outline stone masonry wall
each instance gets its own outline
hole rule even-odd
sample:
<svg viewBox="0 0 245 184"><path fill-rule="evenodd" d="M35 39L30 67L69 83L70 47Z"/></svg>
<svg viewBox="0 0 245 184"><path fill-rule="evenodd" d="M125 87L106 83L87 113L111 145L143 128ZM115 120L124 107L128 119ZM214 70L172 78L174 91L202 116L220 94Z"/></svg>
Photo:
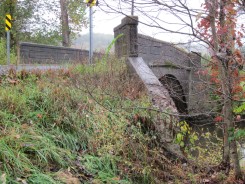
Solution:
<svg viewBox="0 0 245 184"><path fill-rule="evenodd" d="M172 63L177 66L182 67L189 67L189 54L183 50L180 49L174 46L170 43L163 41L147 36L139 34L138 37L139 56L141 56L145 61L149 65L158 65L163 63L163 62L168 64Z"/></svg>
<svg viewBox="0 0 245 184"><path fill-rule="evenodd" d="M159 78L167 74L170 74L176 77L181 84L182 87L187 100L188 100L189 86L188 81L189 83L189 77L188 77L190 72L189 59L189 54L167 42L152 38L148 36L138 34L138 38L139 56L141 56L144 60L152 69L155 75Z"/></svg>
<svg viewBox="0 0 245 184"><path fill-rule="evenodd" d="M159 79L166 74L170 74L176 77L182 86L187 103L188 108L188 112L193 113L198 113L206 111L210 107L206 102L208 98L208 94L207 89L203 82L198 74L198 71L201 67L201 57L199 53L189 53L177 47L170 43L147 36L138 34L138 46L139 54L144 60L151 68L153 72Z"/></svg>
<svg viewBox="0 0 245 184"><path fill-rule="evenodd" d="M134 16L130 16L123 19L120 25L115 28L114 29L114 37L116 38L119 34L123 34L123 36L117 40L116 44L115 45L115 53L117 57L137 57L138 55L138 43L137 45L138 37L138 28L137 30L138 22L138 17Z"/></svg>
<svg viewBox="0 0 245 184"><path fill-rule="evenodd" d="M20 57L20 64L35 64L33 63L42 64L57 64L73 62L80 62L86 58L88 58L89 52L89 51L79 49L60 47L43 45L39 44L29 43L22 42L21 44L20 42L20 49L19 53Z"/></svg>

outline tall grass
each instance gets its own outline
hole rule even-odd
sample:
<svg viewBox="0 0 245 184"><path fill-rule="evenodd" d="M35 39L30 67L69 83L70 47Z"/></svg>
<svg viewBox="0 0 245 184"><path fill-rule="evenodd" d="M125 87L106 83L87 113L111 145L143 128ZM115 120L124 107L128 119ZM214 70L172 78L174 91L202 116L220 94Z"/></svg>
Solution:
<svg viewBox="0 0 245 184"><path fill-rule="evenodd" d="M171 163L163 154L163 150L158 146L155 133L152 129L155 119L164 115L155 111L150 111L151 104L141 83L136 80L129 78L125 64L114 57L106 62L99 62L91 66L79 65L67 70L41 72L37 71L31 73L23 71L20 73L2 76L0 80L0 183L65 183L162 183L170 180L178 182L188 180L188 175L176 165Z"/></svg>
<svg viewBox="0 0 245 184"><path fill-rule="evenodd" d="M143 92L137 92L137 85L130 86L129 79L125 73L126 69L125 65L120 61L114 59L110 62L104 63L99 63L93 66L78 66L70 70L50 71L42 74L38 71L30 73L24 71L13 75L2 76L0 88L0 164L0 171L8 183L19 183L17 178L21 178L29 183L59 183L65 182L54 174L59 171L73 168L77 171L83 164L91 176L86 179L80 177L80 181L94 179L102 182L121 183L128 183L132 182L129 173L124 175L118 165L119 164L124 168L124 160L130 160L129 155L134 155L135 159L139 158L142 160L146 159L127 152L136 151L132 148L128 148L129 145L139 148L140 153L145 152L143 144L149 140L142 135L139 127L135 126L131 127L130 122L134 113L140 113L138 109L126 110L130 107L145 106L149 105L147 98L143 97ZM131 101L131 94L133 94L134 99L139 98L142 93L142 101ZM69 170L73 176L79 178L78 174ZM131 135L135 142L131 141Z"/></svg>
<svg viewBox="0 0 245 184"><path fill-rule="evenodd" d="M7 63L7 52L6 39L0 38L0 65L6 65ZM17 57L13 49L12 49L10 53L10 62L13 64L15 64L17 59Z"/></svg>

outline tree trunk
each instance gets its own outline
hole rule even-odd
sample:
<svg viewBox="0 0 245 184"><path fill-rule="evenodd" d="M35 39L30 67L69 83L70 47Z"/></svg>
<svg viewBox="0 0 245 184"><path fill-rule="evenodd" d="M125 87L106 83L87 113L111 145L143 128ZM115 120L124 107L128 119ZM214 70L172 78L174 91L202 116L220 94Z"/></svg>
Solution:
<svg viewBox="0 0 245 184"><path fill-rule="evenodd" d="M221 80L222 89L224 97L224 99L223 99L225 103L223 105L224 120L223 131L224 135L223 136L223 155L222 164L229 167L230 163L230 145L228 139L229 138L228 125L230 121L229 118L232 117L232 114L230 113L232 109L232 103L230 102L229 95L229 86L227 86L227 82L229 82L225 80L227 77L226 73L227 68L226 68L222 65L227 62L225 58L219 62L219 68L222 79ZM226 5L227 1L225 0L221 0L220 2L219 9L220 7L219 18L220 26L221 28L225 27L225 17L226 17L224 9ZM222 34L220 40L220 50L221 52L225 50L224 46L226 41L227 41L227 32L226 34Z"/></svg>
<svg viewBox="0 0 245 184"><path fill-rule="evenodd" d="M221 75L222 79L221 79L223 95L223 112L224 118L223 143L224 148L223 149L223 157L222 164L227 167L226 170L227 174L229 173L230 167L230 150L229 135L229 131L232 127L232 102L230 98L231 97L230 86L230 80L228 77L228 69L221 63L229 62L224 59L220 61L220 66L223 68L220 68L221 72L222 72Z"/></svg>
<svg viewBox="0 0 245 184"><path fill-rule="evenodd" d="M213 39L213 48L215 56L220 52L225 55L216 59L218 59L218 69L219 67L221 85L223 96L222 94L223 106L224 125L223 148L223 156L222 165L225 166L226 174L228 174L230 170L230 157L234 165L234 169L236 178L242 178L242 175L239 163L236 141L234 140L229 141L229 138L233 137L232 133L234 133L235 127L233 117L232 89L233 82L232 79L237 80L232 78L232 70L229 65L230 60L234 58L231 57L235 47L233 36L234 37L233 33L235 29L235 25L228 18L229 16L231 20L232 15L227 15L224 10L227 5L229 4L227 0L223 0L219 1L211 1L211 5L209 14L210 18L210 23ZM225 28L227 22L230 22L230 26L228 30L218 38L217 33L215 19L216 11L218 3L220 8L219 17L220 28Z"/></svg>
<svg viewBox="0 0 245 184"><path fill-rule="evenodd" d="M234 170L236 179L242 179L243 176L242 175L241 169L239 161L237 149L237 145L236 140L232 140L230 144L231 151L231 155L232 161L234 165Z"/></svg>
<svg viewBox="0 0 245 184"><path fill-rule="evenodd" d="M233 55L235 48L235 42L234 40L235 36L234 34L236 26L232 19L233 18L235 18L233 14L231 12L227 12L226 20L226 24L230 25L228 30L226 34L225 33L226 38L224 37L223 37L221 42L221 46L225 44L225 40L230 44L226 44L226 49L225 49L227 56L227 60L226 58L225 63L222 63L223 69L224 79L223 81L225 89L224 88L225 93L224 106L225 109L224 116L226 120L225 124L227 125L226 136L228 136L228 140L226 140L226 144L229 145L229 153L227 153L232 160L232 162L234 166L235 177L238 179L242 179L242 175L240 166L239 162L237 146L236 140L234 138L235 126L233 112L233 96L232 91L233 85L237 82L234 82L238 79L232 75L234 69L232 68L231 64L229 64L231 60L234 60L234 55ZM225 0L221 0L221 11L224 12L223 10L226 5L236 6L235 5L233 1L233 3ZM221 21L221 26L226 27L225 23ZM223 13L224 15L225 17L225 13ZM221 18L223 18L224 19L222 15Z"/></svg>
<svg viewBox="0 0 245 184"><path fill-rule="evenodd" d="M229 173L230 157L229 158L230 154L229 153L230 151L228 139L229 135L228 134L228 129L229 115L228 113L230 108L229 105L228 101L225 101L226 99L226 93L224 89L226 88L226 82L224 78L225 77L224 70L222 64L226 61L222 61L219 57L218 59L218 66L221 77L222 89L224 96L225 96L223 100L227 103L223 105L223 113L227 113L225 114L227 115L224 114L224 119L223 134L224 132L223 139L223 156L222 165L226 167L228 166L228 168L226 172ZM219 51L219 38L218 40L216 25L215 21L215 17L217 6L217 2L215 1L210 2L212 3L209 11L210 23L210 25L212 33L213 41L213 45L214 55L216 55ZM220 20L221 26L223 26L225 17L223 13L224 12L220 13ZM222 3L221 2L220 8L223 9L224 4ZM223 38L222 36L221 41L224 41L225 36L223 34Z"/></svg>
<svg viewBox="0 0 245 184"><path fill-rule="evenodd" d="M225 88L223 89L224 95L224 104L223 109L224 119L224 123L226 127L224 137L225 142L224 143L224 152L223 163L227 165L229 168L230 160L231 157L232 161L232 162L234 166L235 177L238 179L242 179L242 174L239 162L237 146L236 140L234 138L235 125L234 123L233 116L232 95L231 91L232 87L232 83L231 78L232 80L232 75L230 71L231 69L227 67L224 66L224 63L223 65L223 85L221 85ZM228 63L228 59L226 62ZM226 56L229 57L229 56L230 55Z"/></svg>
<svg viewBox="0 0 245 184"><path fill-rule="evenodd" d="M67 7L68 5L67 0L60 0L61 12L61 17L62 33L62 45L65 47L69 47L70 45L70 31L69 27L68 14Z"/></svg>

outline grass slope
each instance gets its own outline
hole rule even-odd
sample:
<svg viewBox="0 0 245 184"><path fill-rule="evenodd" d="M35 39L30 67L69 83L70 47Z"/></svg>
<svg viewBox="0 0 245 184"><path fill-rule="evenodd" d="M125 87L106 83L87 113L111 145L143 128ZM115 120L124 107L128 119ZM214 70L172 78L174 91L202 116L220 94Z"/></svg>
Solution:
<svg viewBox="0 0 245 184"><path fill-rule="evenodd" d="M91 182L130 183L134 181L147 181L152 179L148 175L150 171L147 159L148 151L145 145L151 138L143 135L137 125L130 125L130 121L133 121L133 115L138 114L151 115L144 111L140 112L136 107L148 107L150 104L143 94L140 100L132 101L140 95L136 86L130 87L125 71L125 66L119 63L111 64L101 63L93 67L78 66L66 71L50 71L43 73L39 71L28 73L24 71L17 74L13 71L8 75L1 78L0 95L0 182L5 183L70 183Z"/></svg>
<svg viewBox="0 0 245 184"><path fill-rule="evenodd" d="M66 183L70 184L85 183L161 183L169 182L173 183L196 182L201 181L198 174L191 173L186 166L184 170L181 165L170 161L162 154L163 150L157 145L156 136L149 126L155 119L164 116L148 109L151 105L141 85L131 81L127 74L125 65L119 61L114 60L107 62L101 62L91 66L78 65L66 70L41 72L37 71L30 73L23 71L17 74L13 71L0 79L0 183L7 184L7 183L50 184Z"/></svg>

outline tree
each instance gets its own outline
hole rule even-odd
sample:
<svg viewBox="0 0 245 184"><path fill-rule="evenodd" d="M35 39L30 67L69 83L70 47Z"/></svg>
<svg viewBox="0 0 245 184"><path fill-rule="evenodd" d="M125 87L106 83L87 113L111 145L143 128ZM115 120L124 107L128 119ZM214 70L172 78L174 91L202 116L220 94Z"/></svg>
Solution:
<svg viewBox="0 0 245 184"><path fill-rule="evenodd" d="M233 137L234 132L235 128L233 112L233 108L234 100L238 100L240 96L242 91L240 84L242 76L241 75L238 67L233 67L243 64L243 59L240 50L234 47L236 43L240 48L242 46L241 39L244 35L242 33L236 30L236 20L237 12L236 5L237 1L231 0L210 1L206 0L204 5L208 15L204 17L201 21L199 25L200 28L205 28L200 32L200 36L205 38L209 42L213 52L211 61L213 82L218 86L218 91L223 101L223 107L222 111L224 122L224 148L223 163L226 167L230 165L230 156L233 161L236 178L242 178L242 175L239 163L237 149L236 141Z"/></svg>
<svg viewBox="0 0 245 184"><path fill-rule="evenodd" d="M10 13L13 19L12 26L11 34L13 42L12 45L16 45L17 41L26 41L57 45L60 44L62 36L62 31L67 30L65 34L69 33L68 35L68 39L67 43L70 42L70 39L80 32L82 28L87 25L87 19L85 15L85 4L80 0L57 0L47 1L41 0L37 1L27 0L5 0L0 2L0 15L3 20L5 19L5 14ZM69 20L64 23L69 24L67 29L62 29L62 21L56 21L61 19L61 12L63 12L67 21L67 15ZM2 28L0 31L0 37L5 38L4 21L3 21L1 21L0 24ZM63 2L63 4L59 4ZM65 12L67 12L65 16Z"/></svg>
<svg viewBox="0 0 245 184"><path fill-rule="evenodd" d="M47 1L41 0L36 3L36 11L35 20L42 24L42 26L34 26L38 23L34 21L33 26L35 33L40 33L38 34L39 38L43 33L43 39L40 39L40 41L45 40L46 35L51 35L47 38L57 38L57 45L62 39L62 45L68 47L71 43L71 39L75 37L87 24L87 19L85 15L85 9L86 7L82 0L57 0Z"/></svg>
<svg viewBox="0 0 245 184"><path fill-rule="evenodd" d="M61 19L62 35L62 45L66 47L70 46L70 32L69 28L68 15L67 7L68 3L67 5L67 0L60 0L61 14Z"/></svg>
<svg viewBox="0 0 245 184"><path fill-rule="evenodd" d="M60 0L61 19L62 39L62 45L66 47L70 46L71 42L70 36L73 29L73 32L80 31L81 27L86 25L87 24L85 16L85 6L82 2L81 0Z"/></svg>
<svg viewBox="0 0 245 184"><path fill-rule="evenodd" d="M16 45L17 42L24 37L23 33L27 31L28 25L29 21L30 22L32 17L34 13L34 8L35 2L30 0L18 0L20 1L14 0L6 0L0 2L0 17L2 17L2 20L5 20L5 16L7 13L11 14L12 18L12 26L11 33L12 41L12 45ZM1 28L0 32L0 36L1 38L5 38L5 22L1 20L0 24Z"/></svg>
<svg viewBox="0 0 245 184"><path fill-rule="evenodd" d="M216 118L223 122L224 132L224 151L222 165L229 171L231 157L234 165L235 174L238 179L242 177L241 171L238 158L236 142L234 138L235 128L235 115L233 112L234 105L240 102L244 93L240 83L244 78L243 73L239 71L239 66L243 65L244 59L240 51L240 47L242 46L242 39L244 30L243 26L238 24L237 20L238 16L238 10L243 1L231 0L206 0L201 8L197 8L192 6L193 1L181 0L169 0L171 1L157 0L152 1L150 0L141 1L143 0L134 0L134 8L138 15L142 17L140 23L149 27L158 29L165 33L180 34L186 36L191 37L193 41L200 41L206 44L210 50L211 58L209 62L209 68L211 71L209 86L216 87L214 91L217 96L219 97L222 110ZM100 4L105 11L112 12L116 12L125 15L129 14L132 1L130 0L119 0L117 4L110 3L108 0L104 0ZM163 17L168 14L168 18Z"/></svg>

